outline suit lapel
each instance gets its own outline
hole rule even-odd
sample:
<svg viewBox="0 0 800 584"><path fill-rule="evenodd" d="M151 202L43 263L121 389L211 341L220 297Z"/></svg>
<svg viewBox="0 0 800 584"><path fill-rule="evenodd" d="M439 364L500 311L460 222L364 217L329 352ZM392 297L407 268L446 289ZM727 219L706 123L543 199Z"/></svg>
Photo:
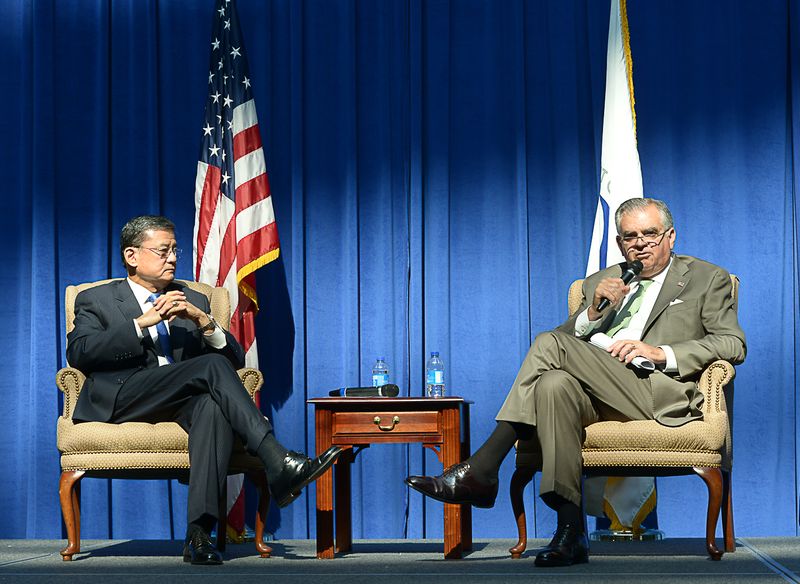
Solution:
<svg viewBox="0 0 800 584"><path fill-rule="evenodd" d="M661 314L685 289L688 286L691 276L688 266L683 260L675 256L655 303L642 332L642 339L644 339L652 325Z"/></svg>
<svg viewBox="0 0 800 584"><path fill-rule="evenodd" d="M134 320L143 314L138 302L126 280L116 281L116 286L114 292L114 296L118 303L118 307L122 313L126 320Z"/></svg>
<svg viewBox="0 0 800 584"><path fill-rule="evenodd" d="M114 292L114 297L117 302L117 306L127 321L134 320L143 314L141 308L126 279L117 282ZM143 340L144 346L155 355L159 353L158 352L149 333L145 329Z"/></svg>

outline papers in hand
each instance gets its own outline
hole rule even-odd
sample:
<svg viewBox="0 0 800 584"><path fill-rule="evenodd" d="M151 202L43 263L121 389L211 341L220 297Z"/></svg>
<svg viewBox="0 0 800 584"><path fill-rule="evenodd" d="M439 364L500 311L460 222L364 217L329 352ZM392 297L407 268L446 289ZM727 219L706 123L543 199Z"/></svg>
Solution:
<svg viewBox="0 0 800 584"><path fill-rule="evenodd" d="M604 333L596 333L590 337L589 342L594 345L607 350L615 341L610 337ZM638 368L648 371L654 371L656 367L653 362L641 356L637 356L632 360L630 364Z"/></svg>

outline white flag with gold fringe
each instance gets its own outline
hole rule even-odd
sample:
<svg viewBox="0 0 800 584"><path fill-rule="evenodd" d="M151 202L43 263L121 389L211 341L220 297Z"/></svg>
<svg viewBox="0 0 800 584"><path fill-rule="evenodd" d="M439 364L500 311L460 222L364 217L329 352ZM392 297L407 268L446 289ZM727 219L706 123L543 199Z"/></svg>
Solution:
<svg viewBox="0 0 800 584"><path fill-rule="evenodd" d="M587 276L624 259L615 242L614 214L619 205L627 199L643 196L642 177L636 139L636 122L629 31L627 17L626 0L612 0L608 38L606 82L603 125L600 188L587 269ZM586 481L584 488L584 499L587 513L598 516L606 515L611 521L611 530L641 532L641 522L655 506L656 499L654 478L648 477L605 478L598 477Z"/></svg>

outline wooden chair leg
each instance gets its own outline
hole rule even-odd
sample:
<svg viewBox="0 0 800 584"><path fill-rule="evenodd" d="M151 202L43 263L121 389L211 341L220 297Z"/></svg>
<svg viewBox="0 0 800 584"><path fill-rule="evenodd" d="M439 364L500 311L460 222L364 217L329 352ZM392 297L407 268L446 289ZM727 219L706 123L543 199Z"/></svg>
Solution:
<svg viewBox="0 0 800 584"><path fill-rule="evenodd" d="M79 482L86 472L81 470L63 471L60 478L59 487L59 495L63 517L67 533L68 544L60 553L64 562L73 560L73 555L80 552L80 509Z"/></svg>
<svg viewBox="0 0 800 584"><path fill-rule="evenodd" d="M715 536L716 526L719 518L722 500L723 482L722 473L719 468L697 467L693 467L694 472L704 480L708 489L708 506L706 528L706 545L708 553L712 560L720 560L723 554L716 545Z"/></svg>
<svg viewBox="0 0 800 584"><path fill-rule="evenodd" d="M526 548L527 544L527 535L526 518L524 506L524 489L532 480L535 474L536 469L532 467L517 467L512 477L510 484L510 496L514 515L516 519L518 534L518 543L509 549L513 559L519 559Z"/></svg>
<svg viewBox="0 0 800 584"><path fill-rule="evenodd" d="M259 493L258 507L255 519L255 545L260 557L267 558L271 557L272 548L265 544L263 539L265 527L270 501L270 495L265 473L263 470L247 472L249 478L253 481Z"/></svg>
<svg viewBox="0 0 800 584"><path fill-rule="evenodd" d="M733 513L732 508L732 471L722 471L722 517L725 551L729 553L735 552L736 547L735 542Z"/></svg>

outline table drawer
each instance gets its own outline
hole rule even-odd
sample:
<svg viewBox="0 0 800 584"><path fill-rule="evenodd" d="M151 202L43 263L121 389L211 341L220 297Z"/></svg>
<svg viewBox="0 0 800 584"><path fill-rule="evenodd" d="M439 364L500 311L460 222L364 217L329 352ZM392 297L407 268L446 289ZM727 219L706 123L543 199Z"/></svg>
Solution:
<svg viewBox="0 0 800 584"><path fill-rule="evenodd" d="M333 435L374 434L382 435L395 434L406 434L439 433L439 411L373 411L371 412L334 412L333 417Z"/></svg>

